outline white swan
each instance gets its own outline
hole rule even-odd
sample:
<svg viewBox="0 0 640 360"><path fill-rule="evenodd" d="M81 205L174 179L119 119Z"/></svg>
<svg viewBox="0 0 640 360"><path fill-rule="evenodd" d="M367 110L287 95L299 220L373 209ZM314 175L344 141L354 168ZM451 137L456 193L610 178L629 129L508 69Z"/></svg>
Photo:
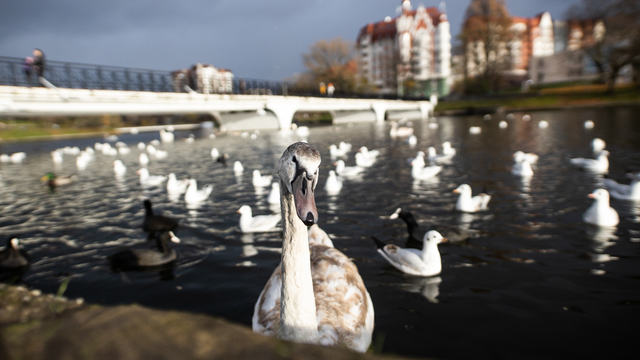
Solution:
<svg viewBox="0 0 640 360"><path fill-rule="evenodd" d="M491 196L485 193L481 193L477 195L472 197L472 191L471 187L467 184L463 184L456 188L453 192L460 194L456 203L456 210L463 212L471 213L476 212L487 209L487 206L491 198Z"/></svg>
<svg viewBox="0 0 640 360"><path fill-rule="evenodd" d="M280 229L276 227L282 218L281 214L265 215L252 216L252 209L247 205L243 205L238 211L241 215L239 222L240 230L244 233L267 232L280 231Z"/></svg>
<svg viewBox="0 0 640 360"><path fill-rule="evenodd" d="M420 180L424 180L432 178L436 175L442 170L442 166L437 165L433 165L425 167L420 165L419 162L412 162L412 169L411 174L414 179Z"/></svg>
<svg viewBox="0 0 640 360"><path fill-rule="evenodd" d="M296 342L340 346L344 346L364 353L370 346L374 323L373 304L355 265L340 251L332 247L309 243L307 226L317 222L317 211L315 206L314 193L320 161L319 151L305 143L295 143L286 149L278 164L278 171L281 183L281 208L284 226L284 234L281 265L276 268L255 305L252 322L254 331L266 335L276 335L282 339Z"/></svg>
<svg viewBox="0 0 640 360"><path fill-rule="evenodd" d="M618 199L625 200L640 201L640 171L635 173L628 173L627 177L631 178L631 183L627 185L628 184L621 184L612 179L606 178L604 180L604 184L609 192L611 197Z"/></svg>
<svg viewBox="0 0 640 360"><path fill-rule="evenodd" d="M373 238L376 244L377 250L390 264L399 270L407 274L422 276L432 276L441 273L442 269L441 257L437 245L448 240L435 230L430 230L423 236L423 249L419 250L410 248L401 248L392 244L387 245L383 242L374 237Z"/></svg>
<svg viewBox="0 0 640 360"><path fill-rule="evenodd" d="M583 215L583 221L589 224L606 227L618 226L619 220L618 212L609 205L609 193L604 189L598 189L589 195L589 197L594 199L593 203L586 211Z"/></svg>
<svg viewBox="0 0 640 360"><path fill-rule="evenodd" d="M121 160L118 159L113 162L114 168L114 173L117 175L124 175L126 172L126 167Z"/></svg>
<svg viewBox="0 0 640 360"><path fill-rule="evenodd" d="M341 179L337 176L335 171L330 169L329 174L329 175L325 184L325 189L329 195L334 195L338 193L339 193L342 188L343 184Z"/></svg>
<svg viewBox="0 0 640 360"><path fill-rule="evenodd" d="M605 149L606 145L605 141L599 138L595 138L592 140L590 145L595 156L596 155L598 154Z"/></svg>
<svg viewBox="0 0 640 360"><path fill-rule="evenodd" d="M144 168L140 168L136 173L139 174L140 178L140 184L143 186L148 187L153 186L157 186L161 184L166 180L166 176L160 175L150 175L148 169Z"/></svg>
<svg viewBox="0 0 640 360"><path fill-rule="evenodd" d="M253 172L252 178L252 182L255 187L264 187L269 186L272 182L273 176L271 175L261 175L260 171L256 169Z"/></svg>
<svg viewBox="0 0 640 360"><path fill-rule="evenodd" d="M323 245L330 247L334 247L333 243L327 233L323 230L316 224L314 224L308 228L308 238L310 244Z"/></svg>
<svg viewBox="0 0 640 360"><path fill-rule="evenodd" d="M198 189L197 185L197 181L194 179L190 179L187 189L185 193L185 202L191 204L196 204L201 202L207 199L211 193L213 189L213 185L209 184L205 185L202 189Z"/></svg>
<svg viewBox="0 0 640 360"><path fill-rule="evenodd" d="M359 166L353 166L347 167L344 162L343 160L339 160L333 165L337 166L335 170L338 175L346 177L352 176L356 176L364 171L364 168Z"/></svg>
<svg viewBox="0 0 640 360"><path fill-rule="evenodd" d="M607 156L610 154L607 150L602 150L599 154L596 159L580 158L574 158L570 159L570 163L575 166L577 166L587 171L598 174L604 174L608 173L609 163Z"/></svg>
<svg viewBox="0 0 640 360"><path fill-rule="evenodd" d="M175 173L171 173L168 175L167 186L167 191L169 194L178 195L182 194L186 192L189 185L189 179L183 179L179 181L177 179Z"/></svg>
<svg viewBox="0 0 640 360"><path fill-rule="evenodd" d="M533 153L525 153L521 151L516 151L513 155L514 160L515 162L519 162L525 160L530 164L534 164L538 162L539 157L537 154Z"/></svg>

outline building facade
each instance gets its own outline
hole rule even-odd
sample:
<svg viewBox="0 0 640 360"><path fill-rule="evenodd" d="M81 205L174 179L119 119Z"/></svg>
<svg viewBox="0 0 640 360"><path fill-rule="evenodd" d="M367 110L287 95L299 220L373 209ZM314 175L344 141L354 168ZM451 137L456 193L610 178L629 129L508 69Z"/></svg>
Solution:
<svg viewBox="0 0 640 360"><path fill-rule="evenodd" d="M375 86L380 93L416 96L447 95L451 84L451 43L450 26L443 6L439 9L434 7L426 8L421 5L414 10L409 0L403 0L400 10L400 15L395 18L387 17L383 21L368 24L360 30L356 43L358 58L358 76Z"/></svg>

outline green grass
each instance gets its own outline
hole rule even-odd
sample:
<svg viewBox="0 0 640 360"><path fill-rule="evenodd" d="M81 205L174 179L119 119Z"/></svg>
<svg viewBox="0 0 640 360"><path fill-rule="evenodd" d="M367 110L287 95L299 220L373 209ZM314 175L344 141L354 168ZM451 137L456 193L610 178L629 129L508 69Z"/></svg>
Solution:
<svg viewBox="0 0 640 360"><path fill-rule="evenodd" d="M98 132L105 132L111 130L111 128L78 127L61 127L55 129L49 126L36 121L12 121L3 127L0 127L0 140L25 140L34 137L80 134Z"/></svg>
<svg viewBox="0 0 640 360"><path fill-rule="evenodd" d="M458 110L473 108L504 107L506 110L524 108L528 109L560 107L571 106L584 106L636 102L640 103L640 89L634 88L620 88L613 94L606 94L604 87L582 86L570 87L549 89L541 91L539 96L524 98L510 98L474 100L446 101L439 102L435 111Z"/></svg>

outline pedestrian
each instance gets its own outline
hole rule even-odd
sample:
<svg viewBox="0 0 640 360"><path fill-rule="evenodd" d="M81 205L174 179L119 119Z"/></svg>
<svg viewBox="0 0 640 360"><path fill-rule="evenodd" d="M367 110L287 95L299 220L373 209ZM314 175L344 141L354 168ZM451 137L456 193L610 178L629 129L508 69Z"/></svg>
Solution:
<svg viewBox="0 0 640 360"><path fill-rule="evenodd" d="M45 58L44 54L41 50L37 48L33 50L33 68L39 80L43 77L44 72L45 68Z"/></svg>
<svg viewBox="0 0 640 360"><path fill-rule="evenodd" d="M334 85L331 83L329 83L327 87L327 96L329 97L333 97L333 96L335 89Z"/></svg>
<svg viewBox="0 0 640 360"><path fill-rule="evenodd" d="M320 85L320 93L323 97L325 95L326 91L326 87L324 82L320 82L319 87Z"/></svg>
<svg viewBox="0 0 640 360"><path fill-rule="evenodd" d="M26 57L23 62L22 64L22 68L24 73L27 78L29 88L32 84L33 59L32 57Z"/></svg>

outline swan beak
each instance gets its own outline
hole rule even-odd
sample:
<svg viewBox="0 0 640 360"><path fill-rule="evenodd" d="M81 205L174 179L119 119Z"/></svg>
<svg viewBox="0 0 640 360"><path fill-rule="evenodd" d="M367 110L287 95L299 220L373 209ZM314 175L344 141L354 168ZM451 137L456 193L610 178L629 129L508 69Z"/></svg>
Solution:
<svg viewBox="0 0 640 360"><path fill-rule="evenodd" d="M596 196L592 193L587 195L589 196L588 197L592 199L596 198L594 197Z"/></svg>
<svg viewBox="0 0 640 360"><path fill-rule="evenodd" d="M294 200L298 217L304 222L306 226L311 226L318 222L318 214L315 202L313 185L313 181L307 179L306 172L303 172L296 177L292 184L292 188L294 193Z"/></svg>
<svg viewBox="0 0 640 360"><path fill-rule="evenodd" d="M443 242L448 242L448 239L447 238L443 238L442 237L441 242L445 243Z"/></svg>
<svg viewBox="0 0 640 360"><path fill-rule="evenodd" d="M453 192L456 193L460 193L460 190L456 189L454 189Z"/></svg>

